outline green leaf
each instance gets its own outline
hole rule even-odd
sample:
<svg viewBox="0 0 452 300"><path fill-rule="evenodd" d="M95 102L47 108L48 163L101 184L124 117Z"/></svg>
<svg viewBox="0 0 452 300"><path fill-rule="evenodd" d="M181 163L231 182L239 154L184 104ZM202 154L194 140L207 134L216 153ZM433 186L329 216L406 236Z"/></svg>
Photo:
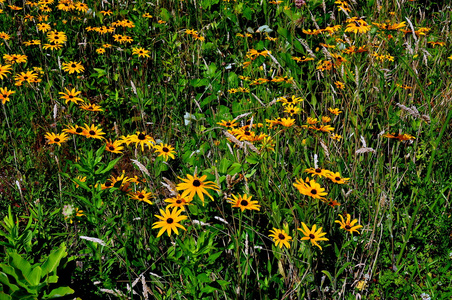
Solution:
<svg viewBox="0 0 452 300"><path fill-rule="evenodd" d="M116 164L122 157L122 156L117 158L112 161L110 161L106 168L99 173L102 174L106 174L104 173L108 172L113 169Z"/></svg>
<svg viewBox="0 0 452 300"><path fill-rule="evenodd" d="M40 282L41 278L42 270L39 266L37 266L28 274L24 274L25 279L29 282L31 286L37 286Z"/></svg>
<svg viewBox="0 0 452 300"><path fill-rule="evenodd" d="M63 242L63 244L58 249L53 251L42 265L42 273L44 276L50 274L50 273L55 271L59 264L61 259L67 255L66 248L66 247Z"/></svg>
<svg viewBox="0 0 452 300"><path fill-rule="evenodd" d="M59 298L74 293L74 290L69 287L65 286L67 287L59 287L55 289L52 290L49 294L44 296L44 299L50 299Z"/></svg>
<svg viewBox="0 0 452 300"><path fill-rule="evenodd" d="M9 295L7 294L6 294L2 291L0 291L0 300L9 300L13 298Z"/></svg>
<svg viewBox="0 0 452 300"><path fill-rule="evenodd" d="M226 158L224 158L220 161L219 172L224 174L225 173L226 173L229 167L232 163L231 161Z"/></svg>

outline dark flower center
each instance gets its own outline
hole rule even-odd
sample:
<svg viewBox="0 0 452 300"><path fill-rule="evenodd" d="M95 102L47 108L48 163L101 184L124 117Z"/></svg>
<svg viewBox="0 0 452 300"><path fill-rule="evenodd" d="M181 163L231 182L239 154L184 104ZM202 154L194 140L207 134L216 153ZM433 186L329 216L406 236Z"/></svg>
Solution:
<svg viewBox="0 0 452 300"><path fill-rule="evenodd" d="M58 36L54 36L54 39L58 39L60 37Z"/></svg>
<svg viewBox="0 0 452 300"><path fill-rule="evenodd" d="M248 205L248 201L244 200L243 199L240 203L241 206L247 206Z"/></svg>
<svg viewBox="0 0 452 300"><path fill-rule="evenodd" d="M322 170L320 168L316 168L318 169L315 169L316 174L317 173L321 173Z"/></svg>
<svg viewBox="0 0 452 300"><path fill-rule="evenodd" d="M169 152L169 149L167 147L163 147L162 150L164 152Z"/></svg>
<svg viewBox="0 0 452 300"><path fill-rule="evenodd" d="M284 240L285 238L285 234L284 236L281 232L278 236L278 237L280 240Z"/></svg>
<svg viewBox="0 0 452 300"><path fill-rule="evenodd" d="M351 228L351 226L347 225L345 227L346 230L350 230Z"/></svg>
<svg viewBox="0 0 452 300"><path fill-rule="evenodd" d="M317 190L313 189L311 190L311 194L315 195L316 193L317 195Z"/></svg>
<svg viewBox="0 0 452 300"><path fill-rule="evenodd" d="M67 96L72 99L73 98L75 97L72 95Z"/></svg>
<svg viewBox="0 0 452 300"><path fill-rule="evenodd" d="M113 184L110 182L106 182L105 185L107 187L109 187Z"/></svg>
<svg viewBox="0 0 452 300"><path fill-rule="evenodd" d="M226 126L229 126L227 127L231 126L231 123L230 122L226 122Z"/></svg>
<svg viewBox="0 0 452 300"><path fill-rule="evenodd" d="M245 131L244 134L247 135L251 135L251 132L247 131Z"/></svg>
<svg viewBox="0 0 452 300"><path fill-rule="evenodd" d="M309 237L311 239L315 239L315 235L314 234L310 234Z"/></svg>
<svg viewBox="0 0 452 300"><path fill-rule="evenodd" d="M192 184L194 187L197 187L201 186L201 182L197 179L195 179Z"/></svg>
<svg viewBox="0 0 452 300"><path fill-rule="evenodd" d="M60 143L60 139L59 138L55 138L54 141L58 143L59 141Z"/></svg>
<svg viewBox="0 0 452 300"><path fill-rule="evenodd" d="M141 199L145 198L143 194L141 194L137 197L140 199Z"/></svg>
<svg viewBox="0 0 452 300"><path fill-rule="evenodd" d="M76 130L76 133L82 133L83 131L83 129L79 127L80 128L76 128L75 132Z"/></svg>
<svg viewBox="0 0 452 300"><path fill-rule="evenodd" d="M171 224L175 221L171 218L169 218L165 221L167 221L167 224Z"/></svg>
<svg viewBox="0 0 452 300"><path fill-rule="evenodd" d="M146 137L145 136L143 133L141 133L138 135L138 139L141 140L145 140Z"/></svg>
<svg viewBox="0 0 452 300"><path fill-rule="evenodd" d="M336 182L337 181L340 181L342 179L339 177L335 177Z"/></svg>
<svg viewBox="0 0 452 300"><path fill-rule="evenodd" d="M71 65L72 68L76 68L76 65L74 64Z"/></svg>
<svg viewBox="0 0 452 300"><path fill-rule="evenodd" d="M182 202L183 201L179 199L177 200L176 201L177 204L181 204Z"/></svg>
<svg viewBox="0 0 452 300"><path fill-rule="evenodd" d="M89 133L91 135L96 135L96 132L92 130L90 130Z"/></svg>
<svg viewBox="0 0 452 300"><path fill-rule="evenodd" d="M27 76L23 76L23 79L26 80L30 77Z"/></svg>
<svg viewBox="0 0 452 300"><path fill-rule="evenodd" d="M114 149L115 151L115 147L113 146L109 146L109 150L113 151Z"/></svg>

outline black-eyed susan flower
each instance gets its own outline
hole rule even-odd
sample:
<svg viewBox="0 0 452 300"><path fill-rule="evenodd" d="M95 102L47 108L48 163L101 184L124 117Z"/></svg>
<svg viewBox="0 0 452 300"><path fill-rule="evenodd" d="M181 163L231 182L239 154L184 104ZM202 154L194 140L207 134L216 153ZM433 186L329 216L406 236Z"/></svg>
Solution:
<svg viewBox="0 0 452 300"><path fill-rule="evenodd" d="M328 108L329 112L335 115L338 115L343 112L338 108L329 108L329 110Z"/></svg>
<svg viewBox="0 0 452 300"><path fill-rule="evenodd" d="M79 135L83 135L84 128L77 125L71 126L69 124L68 128L64 129L63 128L63 132L73 134Z"/></svg>
<svg viewBox="0 0 452 300"><path fill-rule="evenodd" d="M323 123L329 123L331 120L331 118L327 116L322 116L321 119Z"/></svg>
<svg viewBox="0 0 452 300"><path fill-rule="evenodd" d="M85 70L83 66L80 62L70 61L70 62L61 64L63 65L62 69L70 74L73 74L74 72L79 73L84 72L84 70Z"/></svg>
<svg viewBox="0 0 452 300"><path fill-rule="evenodd" d="M223 126L227 128L233 128L238 126L238 123L237 125L236 120L231 120L225 121L227 120L222 120L222 121L217 123L218 125Z"/></svg>
<svg viewBox="0 0 452 300"><path fill-rule="evenodd" d="M159 153L158 156L162 156L166 162L169 158L175 159L175 155L173 154L177 153L174 151L174 147L171 146L167 144L161 144L154 146L155 152L155 153Z"/></svg>
<svg viewBox="0 0 452 300"><path fill-rule="evenodd" d="M7 87L3 88L0 88L0 99L2 103L3 104L4 104L8 101L10 101L9 96L15 93L15 91L10 90L9 91Z"/></svg>
<svg viewBox="0 0 452 300"><path fill-rule="evenodd" d="M50 42L52 43L47 43L43 45L43 49L45 50L49 49L53 51L55 50L59 50L63 48L63 44L56 43Z"/></svg>
<svg viewBox="0 0 452 300"><path fill-rule="evenodd" d="M144 151L144 145L146 145L151 148L156 144L155 140L151 136L146 134L145 132L141 132L137 131L136 134L132 135L126 137L126 139L125 143L129 144L130 143L134 143L137 148L139 144L141 146L141 150Z"/></svg>
<svg viewBox="0 0 452 300"><path fill-rule="evenodd" d="M350 214L347 214L346 219L345 221L342 215L340 215L338 216L342 219L341 220L337 220L334 222L340 224L340 228L344 229L345 230L350 233L356 232L359 234L361 233L357 230L363 227L362 225L355 225L358 221L359 220L355 219L351 221L351 217Z"/></svg>
<svg viewBox="0 0 452 300"><path fill-rule="evenodd" d="M83 104L79 105L79 108L83 110L95 112L102 112L103 110L101 106L95 104L89 103L81 103Z"/></svg>
<svg viewBox="0 0 452 300"><path fill-rule="evenodd" d="M67 41L67 37L65 33L63 32L59 32L55 30L47 33L47 39L48 39L50 43L57 44L63 44Z"/></svg>
<svg viewBox="0 0 452 300"><path fill-rule="evenodd" d="M284 126L285 127L290 127L294 125L295 123L295 119L289 118L281 118L280 125Z"/></svg>
<svg viewBox="0 0 452 300"><path fill-rule="evenodd" d="M296 104L301 102L304 100L300 97L297 97L293 95L292 97L281 97L277 99L277 102L282 102L284 106L285 105L296 105Z"/></svg>
<svg viewBox="0 0 452 300"><path fill-rule="evenodd" d="M138 57L150 57L149 53L150 51L143 48L141 48L135 47L137 48L132 48L132 54L134 55L138 55Z"/></svg>
<svg viewBox="0 0 452 300"><path fill-rule="evenodd" d="M342 205L340 203L335 200L331 199L328 200L324 202L326 203L326 204L332 207L338 206Z"/></svg>
<svg viewBox="0 0 452 300"><path fill-rule="evenodd" d="M344 184L351 178L342 178L338 172L335 173L331 172L326 175L327 179L328 178L332 181L339 184Z"/></svg>
<svg viewBox="0 0 452 300"><path fill-rule="evenodd" d="M193 200L187 197L183 197L179 194L178 194L174 197L165 199L164 201L168 203L169 203L167 207L170 208L180 208L181 210L185 210L185 207L183 206L190 205L192 204L190 202Z"/></svg>
<svg viewBox="0 0 452 300"><path fill-rule="evenodd" d="M354 17L353 18L347 19L346 22L348 23L346 28L345 31L346 32L360 33L364 33L368 32L371 28L371 26L367 24L364 20Z"/></svg>
<svg viewBox="0 0 452 300"><path fill-rule="evenodd" d="M161 220L154 223L153 224L152 228L161 228L157 236L159 237L166 231L169 237L173 231L178 235L178 228L182 228L180 229L187 230L179 222L188 218L186 217L188 216L180 215L184 210L179 210L175 207L171 212L167 206L165 211L160 209L161 216L157 215L154 216Z"/></svg>
<svg viewBox="0 0 452 300"><path fill-rule="evenodd" d="M270 137L265 137L261 142L260 151L273 152L275 151L275 144L274 140Z"/></svg>
<svg viewBox="0 0 452 300"><path fill-rule="evenodd" d="M0 39L6 40L5 41L10 39L11 38L10 35L5 32L0 32Z"/></svg>
<svg viewBox="0 0 452 300"><path fill-rule="evenodd" d="M320 227L316 232L316 225L314 224L312 228L313 229L309 229L304 222L301 222L303 228L296 228L304 234L304 237L301 238L301 240L307 240L311 241L311 244L316 246L320 248L322 251L322 247L316 242L321 241L328 241L328 239L324 237L327 234L324 232L322 232L322 227Z"/></svg>
<svg viewBox="0 0 452 300"><path fill-rule="evenodd" d="M7 76L5 75L8 73L10 73L11 69L11 65L1 65L0 63L0 79L4 79L2 78Z"/></svg>
<svg viewBox="0 0 452 300"><path fill-rule="evenodd" d="M122 147L122 142L118 140L113 141L109 140L106 141L106 146L105 150L112 153L121 154L124 149L123 145Z"/></svg>
<svg viewBox="0 0 452 300"><path fill-rule="evenodd" d="M50 144L56 144L59 146L61 146L61 142L62 143L66 142L69 138L66 133L57 134L48 132L45 135L46 140L47 138L47 143Z"/></svg>
<svg viewBox="0 0 452 300"><path fill-rule="evenodd" d="M205 181L207 177L206 175L202 176L198 178L197 174L192 175L188 174L186 179L178 177L184 182L178 184L176 188L179 191L183 190L182 197L187 197L191 199L197 194L204 206L204 194L208 196L212 200L214 200L212 196L208 193L207 189L216 190L214 191L219 191L219 187L215 182L211 181Z"/></svg>
<svg viewBox="0 0 452 300"><path fill-rule="evenodd" d="M330 138L334 140L338 140L342 139L342 136L337 134L332 134L331 133Z"/></svg>
<svg viewBox="0 0 452 300"><path fill-rule="evenodd" d="M320 177L326 177L332 172L330 171L325 169L319 168L308 168L304 170L306 172Z"/></svg>
<svg viewBox="0 0 452 300"><path fill-rule="evenodd" d="M14 54L8 55L10 54L5 54L3 57L6 63L11 64L11 65L17 63L26 63L28 58L27 55L18 54Z"/></svg>
<svg viewBox="0 0 452 300"><path fill-rule="evenodd" d="M105 48L101 48L103 47L96 49L96 53L100 54L104 54L106 52Z"/></svg>
<svg viewBox="0 0 452 300"><path fill-rule="evenodd" d="M228 203L229 203L233 206L231 207L236 207L240 208L242 212L246 209L251 210L255 210L259 211L260 209L260 205L257 205L258 201L251 201L252 196L249 196L245 194L243 195L237 195L239 196L232 195L232 198L227 198Z"/></svg>
<svg viewBox="0 0 452 300"><path fill-rule="evenodd" d="M110 9L106 11L100 11L101 14L105 16L108 16L113 14L113 13Z"/></svg>
<svg viewBox="0 0 452 300"><path fill-rule="evenodd" d="M284 246L289 249L290 249L290 245L289 243L292 239L292 237L287 234L284 229L280 229L274 228L269 232L273 233L269 235L269 237L272 237L276 247L280 246L278 247L282 248Z"/></svg>
<svg viewBox="0 0 452 300"><path fill-rule="evenodd" d="M292 116L295 114L299 114L299 113L301 109L299 107L292 105L288 105L284 107L284 112L288 113L291 117Z"/></svg>
<svg viewBox="0 0 452 300"><path fill-rule="evenodd" d="M328 125L322 125L318 127L317 130L319 131L328 133L334 131L334 128L332 126Z"/></svg>
<svg viewBox="0 0 452 300"><path fill-rule="evenodd" d="M23 82L25 82L32 83L37 82L38 76L38 74L37 74L32 71L29 71L25 72L21 72L20 74L16 74L14 78L15 81L16 79L15 85L19 86L23 84Z"/></svg>
<svg viewBox="0 0 452 300"><path fill-rule="evenodd" d="M65 87L65 92L59 92L59 94L63 96L60 97L60 99L64 99L66 104L69 102L72 102L76 104L80 101L83 102L83 99L77 96L82 93L80 91L76 91L75 88L74 88L70 90L66 88Z"/></svg>
<svg viewBox="0 0 452 300"><path fill-rule="evenodd" d="M143 191L138 191L130 193L129 192L129 197L132 199L145 202L152 205L153 204L150 200L151 196L152 198L152 193L150 192L146 192L146 190L141 190Z"/></svg>
<svg viewBox="0 0 452 300"><path fill-rule="evenodd" d="M90 128L86 123L85 126L83 133L81 134L87 138L101 139L105 138L101 135L105 135L101 128L99 128L93 124L92 124Z"/></svg>
<svg viewBox="0 0 452 300"><path fill-rule="evenodd" d="M314 179L310 180L307 177L305 181L301 179L297 179L295 184L293 184L298 190L301 194L309 196L315 199L324 199L323 195L324 196L327 195L324 188L321 187L319 183L317 183Z"/></svg>

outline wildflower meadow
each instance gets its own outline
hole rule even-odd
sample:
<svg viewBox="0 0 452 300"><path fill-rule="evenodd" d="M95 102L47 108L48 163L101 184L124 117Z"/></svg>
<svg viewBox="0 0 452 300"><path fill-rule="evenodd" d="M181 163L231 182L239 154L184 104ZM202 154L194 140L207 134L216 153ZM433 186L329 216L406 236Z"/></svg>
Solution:
<svg viewBox="0 0 452 300"><path fill-rule="evenodd" d="M121 0L0 0L0 300L15 299L414 299L452 299L452 34L452 3L448 1L396 0L168 0L133 1Z"/></svg>

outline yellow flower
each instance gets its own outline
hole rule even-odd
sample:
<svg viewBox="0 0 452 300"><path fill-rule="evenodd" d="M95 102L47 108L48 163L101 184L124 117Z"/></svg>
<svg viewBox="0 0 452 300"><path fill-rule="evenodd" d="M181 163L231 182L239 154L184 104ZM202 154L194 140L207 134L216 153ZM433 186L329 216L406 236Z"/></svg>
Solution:
<svg viewBox="0 0 452 300"><path fill-rule="evenodd" d="M334 172L329 172L326 177L328 178L334 182L339 184L343 184L351 178L342 178L339 173L340 172L332 173Z"/></svg>
<svg viewBox="0 0 452 300"><path fill-rule="evenodd" d="M187 197L192 199L196 193L204 205L204 193L212 200L214 200L212 196L208 193L207 189L216 190L214 191L219 191L219 187L215 182L209 181L205 181L207 177L206 175L202 176L198 178L196 174L193 176L187 174L187 179L182 178L178 177L184 182L178 184L176 188L178 191L183 190L181 197Z"/></svg>
<svg viewBox="0 0 452 300"><path fill-rule="evenodd" d="M179 222L183 220L187 219L187 216L179 216L184 210L179 210L175 207L171 212L167 206L165 211L160 209L161 216L157 215L155 216L161 220L154 223L153 224L152 228L161 228L157 236L160 237L166 230L168 235L169 237L173 230L178 236L178 227L184 230L186 230Z"/></svg>
<svg viewBox="0 0 452 300"><path fill-rule="evenodd" d="M50 144L56 144L59 146L61 146L61 142L62 143L66 142L69 138L66 133L57 134L48 132L45 135L46 140L47 138L47 143Z"/></svg>
<svg viewBox="0 0 452 300"><path fill-rule="evenodd" d="M259 211L260 209L260 205L257 205L258 201L251 201L252 196L248 196L246 194L242 195L238 195L238 197L234 195L231 196L234 198L227 198L228 202L232 204L232 207L236 207L240 208L242 212L246 209L251 210L255 210Z"/></svg>
<svg viewBox="0 0 452 300"><path fill-rule="evenodd" d="M121 154L124 149L123 145L122 147L122 142L117 140L112 142L111 140L107 140L106 142L106 146L105 150L112 153Z"/></svg>
<svg viewBox="0 0 452 300"><path fill-rule="evenodd" d="M150 57L149 52L151 51L147 50L143 49L145 48L132 48L132 54L134 55L138 55L138 57Z"/></svg>
<svg viewBox="0 0 452 300"><path fill-rule="evenodd" d="M269 231L273 234L268 235L270 236L268 237L272 237L274 242L275 242L275 246L282 248L284 246L286 246L289 250L290 248L289 240L290 242L292 239L291 235L290 237L283 229L272 228L274 229Z"/></svg>
<svg viewBox="0 0 452 300"><path fill-rule="evenodd" d="M324 196L327 195L324 188L321 187L314 179L310 180L307 177L305 183L303 180L299 179L296 180L296 183L293 184L299 191L301 194L309 196L315 199L324 199L323 195Z"/></svg>
<svg viewBox="0 0 452 300"><path fill-rule="evenodd" d="M87 138L103 139L102 135L105 135L101 128L99 128L93 124L92 124L90 128L86 123L85 125L84 132L81 134L83 135Z"/></svg>
<svg viewBox="0 0 452 300"><path fill-rule="evenodd" d="M358 225L354 226L358 221L359 220L355 219L352 221L351 222L351 218L350 214L347 214L347 217L345 221L342 215L340 215L338 216L342 219L341 220L337 220L334 222L340 224L340 227L350 233L356 232L359 234L360 234L358 230L356 230L363 227L362 225Z"/></svg>
<svg viewBox="0 0 452 300"><path fill-rule="evenodd" d="M165 202L170 203L167 207L170 208L174 208L172 207L179 208L182 210L185 210L185 207L183 206L190 205L192 204L190 202L193 200L186 197L183 197L179 194L176 195L176 196L172 198L168 198L164 200Z"/></svg>
<svg viewBox="0 0 452 300"><path fill-rule="evenodd" d="M337 115L343 112L338 109L340 108L329 108L329 110L328 108L329 112L335 115Z"/></svg>
<svg viewBox="0 0 452 300"><path fill-rule="evenodd" d="M77 96L82 93L80 91L76 91L74 87L72 90L65 88L65 92L59 92L59 94L63 95L59 98L61 99L65 99L66 105L68 102L72 102L76 104L80 101L83 102L83 99L78 97Z"/></svg>
<svg viewBox="0 0 452 300"><path fill-rule="evenodd" d="M62 69L70 74L75 73L73 72L81 73L79 72L84 72L85 69L84 68L79 62L70 61L70 62L61 64L63 65Z"/></svg>
<svg viewBox="0 0 452 300"><path fill-rule="evenodd" d="M133 193L130 193L129 196L132 199L145 202L152 205L152 202L150 201L150 197L152 197L152 193L151 192L147 192L144 190L140 191L137 191Z"/></svg>
<svg viewBox="0 0 452 300"><path fill-rule="evenodd" d="M15 93L15 91L10 90L9 91L7 87L3 88L0 88L0 99L2 103L3 104L4 104L8 101L10 101L9 97L10 95Z"/></svg>
<svg viewBox="0 0 452 300"><path fill-rule="evenodd" d="M174 151L174 147L171 146L167 144L161 144L154 146L155 152L160 154L157 156L161 156L163 157L166 162L170 156L172 159L176 159L175 158L174 154L177 153Z"/></svg>
<svg viewBox="0 0 452 300"><path fill-rule="evenodd" d="M305 236L300 239L303 240L310 240L312 245L319 247L322 251L322 247L316 242L319 241L328 241L328 239L324 237L327 233L322 232L322 227L320 227L316 232L316 225L313 225L312 229L309 229L304 222L301 222L303 228L298 228L298 230L302 232Z"/></svg>

